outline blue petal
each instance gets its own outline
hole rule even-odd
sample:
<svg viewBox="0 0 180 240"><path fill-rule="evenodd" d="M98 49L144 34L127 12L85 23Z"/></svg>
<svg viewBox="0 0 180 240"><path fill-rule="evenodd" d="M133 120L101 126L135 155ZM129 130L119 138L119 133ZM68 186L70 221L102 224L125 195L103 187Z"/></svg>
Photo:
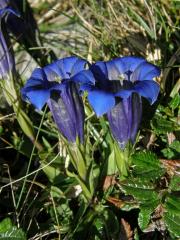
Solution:
<svg viewBox="0 0 180 240"><path fill-rule="evenodd" d="M43 88L43 80L39 79L29 78L31 79L28 79L24 87L25 90L28 91L28 89L34 89Z"/></svg>
<svg viewBox="0 0 180 240"><path fill-rule="evenodd" d="M96 63L91 65L90 68L91 71L98 77L98 76L101 77L102 75L106 78L108 78L108 72L106 64L106 62L98 61Z"/></svg>
<svg viewBox="0 0 180 240"><path fill-rule="evenodd" d="M144 62L142 63L136 68L131 77L131 81L138 81L149 80L153 80L153 78L159 76L160 74L160 69L156 66L152 64L147 62Z"/></svg>
<svg viewBox="0 0 180 240"><path fill-rule="evenodd" d="M68 77L72 76L77 73L84 69L85 69L85 64L86 66L87 61L84 60L74 56L70 56L72 57L69 57L62 59L63 64L64 74L66 74L66 77L64 78L70 78Z"/></svg>
<svg viewBox="0 0 180 240"><path fill-rule="evenodd" d="M77 60L73 66L71 70L71 76L73 76L85 69L87 64L89 63L87 61L83 59L77 58Z"/></svg>
<svg viewBox="0 0 180 240"><path fill-rule="evenodd" d="M32 73L31 78L38 79L42 81L45 77L46 79L46 76L43 69L41 68L36 68Z"/></svg>
<svg viewBox="0 0 180 240"><path fill-rule="evenodd" d="M70 77L84 69L87 62L87 61L84 60L73 56L74 57L69 57L57 60L51 64L50 64L43 68L45 72L49 81L55 81L55 78L58 77L61 79L69 79Z"/></svg>
<svg viewBox="0 0 180 240"><path fill-rule="evenodd" d="M90 91L88 95L88 99L90 103L97 115L98 116L100 116L108 112L115 104L115 96L114 98L113 94L103 91L97 90L92 90L94 91Z"/></svg>
<svg viewBox="0 0 180 240"><path fill-rule="evenodd" d="M130 90L121 90L115 94L116 97L120 97L124 99L126 99L130 96L131 96L132 93L136 91L132 89L128 89Z"/></svg>
<svg viewBox="0 0 180 240"><path fill-rule="evenodd" d="M91 70L95 78L97 83L99 84L102 89L106 89L108 86L108 72L107 67L105 62L97 61L99 62L95 62L97 63L91 65L90 68L90 72Z"/></svg>
<svg viewBox="0 0 180 240"><path fill-rule="evenodd" d="M57 61L54 62L44 67L44 71L46 75L47 80L51 82L55 81L57 77L58 78L61 80L64 78L65 78L63 70L58 66Z"/></svg>
<svg viewBox="0 0 180 240"><path fill-rule="evenodd" d="M110 110L107 114L108 119L110 128L113 135L119 144L121 148L124 148L125 145L129 139L129 120L125 111L124 105L124 101L121 101ZM126 109L127 111L130 109ZM131 109L130 110L131 112Z"/></svg>
<svg viewBox="0 0 180 240"><path fill-rule="evenodd" d="M126 77L124 74L129 71L132 72L142 63L147 61L146 60L142 58L137 57L133 57L127 56L128 57L117 58L113 60L105 62L97 62L96 64L92 65L90 69L92 70L95 75L95 76L99 82L100 82L104 85L106 84L107 80L118 80L121 74L124 79L126 79Z"/></svg>
<svg viewBox="0 0 180 240"><path fill-rule="evenodd" d="M30 91L26 93L26 99L28 99L37 109L41 110L42 108L50 97L50 91L48 90L37 90L35 91Z"/></svg>
<svg viewBox="0 0 180 240"><path fill-rule="evenodd" d="M106 65L108 73L108 79L111 80L118 80L119 78L120 73L121 75L120 66L117 66L116 62L117 64L116 60L112 60L107 62L106 61Z"/></svg>
<svg viewBox="0 0 180 240"><path fill-rule="evenodd" d="M59 95L59 97L55 96L56 97L52 96L51 97L48 101L48 105L53 116L53 118L58 128L63 136L65 136L69 142L75 142L76 140L76 130L73 120L72 112L70 114L67 108L66 101L65 103Z"/></svg>
<svg viewBox="0 0 180 240"><path fill-rule="evenodd" d="M78 93L78 91L76 85L71 81L63 83L63 88L60 94L56 91L52 91L51 93L51 97L48 101L48 104L50 108L53 115L55 121L61 133L66 137L68 141L73 142L75 142L77 137L79 137L81 141L82 142L83 142L84 136L84 108L82 100Z"/></svg>
<svg viewBox="0 0 180 240"><path fill-rule="evenodd" d="M72 77L72 79L73 81L83 85L83 84L88 85L86 84L93 85L95 84L95 80L94 76L90 70L83 70L81 71Z"/></svg>
<svg viewBox="0 0 180 240"><path fill-rule="evenodd" d="M119 74L122 74L129 71L133 72L141 63L146 62L146 60L142 58L133 56L125 56L127 57L117 58L113 60L112 60L116 66L117 70L118 68Z"/></svg>
<svg viewBox="0 0 180 240"><path fill-rule="evenodd" d="M134 89L138 94L146 98L147 98L151 105L152 104L157 100L157 99L160 89L159 84L154 81L151 80L147 81L139 81L135 84Z"/></svg>

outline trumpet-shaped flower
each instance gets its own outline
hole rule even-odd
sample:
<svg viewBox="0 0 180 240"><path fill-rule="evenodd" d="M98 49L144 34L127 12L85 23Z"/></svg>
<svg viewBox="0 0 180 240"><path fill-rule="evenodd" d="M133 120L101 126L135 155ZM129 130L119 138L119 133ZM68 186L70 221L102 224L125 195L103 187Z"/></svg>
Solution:
<svg viewBox="0 0 180 240"><path fill-rule="evenodd" d="M91 82L85 84L83 90L88 90L88 99L91 105L98 116L100 116L106 113L108 118L111 130L113 135L118 142L121 148L124 148L128 140L134 143L141 119L142 106L141 97L146 97L151 105L156 101L159 91L159 85L152 78L159 76L160 72L159 68L142 58L130 56L128 57L124 57L105 62L99 61L92 65L89 70L87 70L86 74L82 73L82 78L91 79Z"/></svg>
<svg viewBox="0 0 180 240"><path fill-rule="evenodd" d="M9 72L14 70L15 66L15 63L13 53L8 35L5 27L6 19L7 18L9 14L18 16L18 14L10 8L3 8L1 9L0 10L0 78L4 78Z"/></svg>
<svg viewBox="0 0 180 240"><path fill-rule="evenodd" d="M58 127L61 133L66 137L69 142L75 142L77 137L79 137L82 143L83 139L84 117L84 109L81 97L80 98L77 86L77 82L75 79L78 72L84 69L86 65L87 61L80 59L76 57L69 57L62 59L58 60L48 65L43 68L39 68L35 69L30 78L22 90L22 96L24 100L29 100L37 109L41 109L47 102L52 113L54 120Z"/></svg>

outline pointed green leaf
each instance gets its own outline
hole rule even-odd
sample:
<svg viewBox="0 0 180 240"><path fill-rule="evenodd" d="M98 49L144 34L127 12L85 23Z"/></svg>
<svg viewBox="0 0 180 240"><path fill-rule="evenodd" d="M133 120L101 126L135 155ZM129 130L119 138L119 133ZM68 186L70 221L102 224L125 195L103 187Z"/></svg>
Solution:
<svg viewBox="0 0 180 240"><path fill-rule="evenodd" d="M50 182L54 182L54 181L60 174L61 173L59 169L52 166L47 166L47 164L44 164L42 161L41 166L44 172L48 178Z"/></svg>
<svg viewBox="0 0 180 240"><path fill-rule="evenodd" d="M10 218L6 218L0 222L0 233L1 233L5 232L11 228L12 228L12 223Z"/></svg>
<svg viewBox="0 0 180 240"><path fill-rule="evenodd" d="M12 228L7 231L8 232L2 233L0 235L0 240L26 240L26 238L25 233L20 229L15 228L17 227L12 227Z"/></svg>
<svg viewBox="0 0 180 240"><path fill-rule="evenodd" d="M170 212L166 212L164 215L164 220L167 227L171 234L177 238L179 238L180 236L180 214L178 215L174 214Z"/></svg>
<svg viewBox="0 0 180 240"><path fill-rule="evenodd" d="M26 240L26 238L25 233L21 230L23 229L19 229L15 226L13 226L11 221L10 218L8 218L4 219L4 220L0 222L0 240Z"/></svg>
<svg viewBox="0 0 180 240"><path fill-rule="evenodd" d="M166 199L165 206L165 207L167 211L172 213L175 214L179 214L180 216L180 199L178 195L171 194L170 193Z"/></svg>
<svg viewBox="0 0 180 240"><path fill-rule="evenodd" d="M155 186L151 183L147 181L139 179L127 179L129 180L121 181L120 183L120 187L123 192L129 195L132 195L135 199L140 201L142 202L148 200L152 199L150 200L154 201L158 199L158 195L156 191L155 193Z"/></svg>
<svg viewBox="0 0 180 240"><path fill-rule="evenodd" d="M156 155L154 153L147 151L143 152L139 152L132 155L132 164L134 165L133 170L133 175L139 177L141 177L145 179L150 179L154 180L160 177L164 172L164 170L160 164L160 162Z"/></svg>
<svg viewBox="0 0 180 240"><path fill-rule="evenodd" d="M146 201L142 204L140 204L140 212L138 218L138 222L140 227L142 231L146 229L147 228L149 223L151 219L151 215L157 207L159 203L158 199L153 200L151 199L150 199Z"/></svg>
<svg viewBox="0 0 180 240"><path fill-rule="evenodd" d="M170 103L170 107L173 109L175 109L179 107L180 105L180 95L177 93L173 98Z"/></svg>
<svg viewBox="0 0 180 240"><path fill-rule="evenodd" d="M175 130L176 130L177 127L174 122L172 122L166 119L161 116L155 116L152 120L152 127L156 134L166 134L167 132L171 132Z"/></svg>
<svg viewBox="0 0 180 240"><path fill-rule="evenodd" d="M169 185L169 189L173 191L180 191L180 177L175 175L174 175L171 180Z"/></svg>
<svg viewBox="0 0 180 240"><path fill-rule="evenodd" d="M165 208L164 218L165 224L166 224L168 229L171 233L172 235L176 237L180 237L180 200L179 195L175 194L169 194L167 198L166 197Z"/></svg>
<svg viewBox="0 0 180 240"><path fill-rule="evenodd" d="M112 175L117 173L118 171L118 169L116 163L114 149L109 156L108 160L107 161L107 175Z"/></svg>
<svg viewBox="0 0 180 240"><path fill-rule="evenodd" d="M152 209L151 209L147 207L148 208L144 207L142 207L141 206L140 211L138 218L138 222L139 226L140 227L142 231L146 228L147 228L148 224L149 224L151 215L152 213Z"/></svg>

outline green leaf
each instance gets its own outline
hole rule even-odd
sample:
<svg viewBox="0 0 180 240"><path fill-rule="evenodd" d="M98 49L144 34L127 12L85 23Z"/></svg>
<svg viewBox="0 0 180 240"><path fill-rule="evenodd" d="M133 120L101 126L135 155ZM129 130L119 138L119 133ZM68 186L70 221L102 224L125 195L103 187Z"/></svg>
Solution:
<svg viewBox="0 0 180 240"><path fill-rule="evenodd" d="M166 225L168 229L171 233L174 236L178 238L180 237L180 214L178 215L174 214L170 212L166 212L164 215L164 220Z"/></svg>
<svg viewBox="0 0 180 240"><path fill-rule="evenodd" d="M166 197L165 207L167 211L172 213L175 214L180 215L180 200L179 196L177 196L174 194L169 194L167 198Z"/></svg>
<svg viewBox="0 0 180 240"><path fill-rule="evenodd" d="M180 141L176 140L175 140L166 148L165 148L161 151L166 158L170 159L175 158L179 158L180 156Z"/></svg>
<svg viewBox="0 0 180 240"><path fill-rule="evenodd" d="M128 170L130 162L129 152L130 146L128 143L126 147L124 150L120 149L118 143L116 142L115 141L113 147L114 153L114 154L118 170L119 170L121 179L124 179L127 175L128 177Z"/></svg>
<svg viewBox="0 0 180 240"><path fill-rule="evenodd" d="M170 148L174 150L178 153L180 153L180 141L176 140L175 140L170 144Z"/></svg>
<svg viewBox="0 0 180 240"><path fill-rule="evenodd" d="M42 162L41 165L42 168L44 172L48 178L50 182L54 182L54 181L60 174L61 173L59 169L55 167L51 166L48 166Z"/></svg>
<svg viewBox="0 0 180 240"><path fill-rule="evenodd" d="M142 204L140 204L140 212L138 218L138 222L140 227L142 231L146 229L147 228L151 218L151 215L157 207L159 203L158 199L153 199L155 200L150 199L146 201Z"/></svg>
<svg viewBox="0 0 180 240"><path fill-rule="evenodd" d="M151 183L147 181L140 179L127 179L129 180L121 181L120 183L120 187L122 191L126 194L131 195L137 200L141 202L143 202L150 199L153 201L157 200L158 199L158 195L156 191L155 193L155 186Z"/></svg>
<svg viewBox="0 0 180 240"><path fill-rule="evenodd" d="M11 220L8 218L4 219L4 220L0 222L0 240L26 240L26 238L25 233L21 230L23 229L19 229L15 226L13 226Z"/></svg>
<svg viewBox="0 0 180 240"><path fill-rule="evenodd" d="M148 224L149 224L151 215L153 211L152 210L151 208L146 207L142 207L141 206L140 211L138 218L138 222L139 226L140 227L142 231L147 228Z"/></svg>
<svg viewBox="0 0 180 240"><path fill-rule="evenodd" d="M171 180L169 185L169 189L172 191L180 191L180 177L175 175L174 175Z"/></svg>
<svg viewBox="0 0 180 240"><path fill-rule="evenodd" d="M51 216L51 219L55 222L57 222L57 218L58 218L58 222L64 227L68 228L69 225L72 218L72 210L70 209L68 200L64 197L60 197L59 199L54 199L55 207L55 211L53 205L46 206L48 207L48 211Z"/></svg>
<svg viewBox="0 0 180 240"><path fill-rule="evenodd" d="M171 101L170 104L169 104L172 109L175 109L179 107L180 105L180 95L177 93Z"/></svg>
<svg viewBox="0 0 180 240"><path fill-rule="evenodd" d="M162 152L164 157L168 159L171 159L175 157L175 154L173 150L169 148L165 148L160 151Z"/></svg>
<svg viewBox="0 0 180 240"><path fill-rule="evenodd" d="M156 155L154 153L146 151L147 152L139 152L132 155L132 163L134 166L133 171L133 175L138 177L142 177L144 179L150 179L154 180L158 178L164 173L164 169L161 167L160 162Z"/></svg>
<svg viewBox="0 0 180 240"><path fill-rule="evenodd" d="M17 227L12 227L11 229L4 233L0 234L0 240L26 240L26 238L25 233L20 229L15 228Z"/></svg>
<svg viewBox="0 0 180 240"><path fill-rule="evenodd" d="M157 134L164 134L162 133L166 134L168 132L173 132L171 131L176 130L175 124L172 122L160 116L155 116L152 120L152 127L156 133Z"/></svg>
<svg viewBox="0 0 180 240"><path fill-rule="evenodd" d="M178 195L179 194L169 194L166 199L165 206L164 220L166 225L167 225L168 230L170 231L172 235L176 237L180 237L180 199Z"/></svg>
<svg viewBox="0 0 180 240"><path fill-rule="evenodd" d="M174 86L170 94L171 97L173 97L177 94L178 94L180 87L180 79L179 79Z"/></svg>
<svg viewBox="0 0 180 240"><path fill-rule="evenodd" d="M88 171L87 178L88 183L91 194L93 196L97 183L98 178L100 170L98 166L97 166L93 161L89 167Z"/></svg>
<svg viewBox="0 0 180 240"><path fill-rule="evenodd" d="M117 173L118 171L116 163L114 149L109 156L107 163L107 175L112 175Z"/></svg>
<svg viewBox="0 0 180 240"><path fill-rule="evenodd" d="M8 230L12 227L12 223L10 218L6 218L0 222L0 233L6 232Z"/></svg>

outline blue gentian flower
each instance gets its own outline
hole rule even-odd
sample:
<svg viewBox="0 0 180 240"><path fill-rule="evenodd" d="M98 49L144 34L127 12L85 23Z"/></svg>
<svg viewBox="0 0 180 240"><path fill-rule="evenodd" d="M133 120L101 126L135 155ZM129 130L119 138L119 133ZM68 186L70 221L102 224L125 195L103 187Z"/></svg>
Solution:
<svg viewBox="0 0 180 240"><path fill-rule="evenodd" d="M77 137L79 137L80 141L83 142L84 120L84 109L82 100L79 93L78 85L82 83L76 79L76 75L82 70L86 68L87 61L76 57L68 57L56 61L48 65L43 68L39 68L35 69L30 78L22 90L22 96L24 100L28 100L38 109L42 109L46 102L50 109L53 116L54 120L58 127L61 133L66 137L69 142L75 142Z"/></svg>
<svg viewBox="0 0 180 240"><path fill-rule="evenodd" d="M160 72L159 68L142 58L128 56L130 57L124 57L105 62L99 61L92 65L89 70L86 71L86 74L82 73L79 74L79 78L86 78L86 82L83 89L88 91L88 99L91 105L98 116L100 116L106 113L108 118L111 130L113 135L118 142L121 148L124 148L127 142L130 141L134 143L141 119L142 109L141 97L146 97L151 105L156 101L159 91L159 85L152 78L159 76ZM87 85L88 79L92 80Z"/></svg>
<svg viewBox="0 0 180 240"><path fill-rule="evenodd" d="M15 67L15 63L13 53L10 42L9 37L6 30L5 23L6 25L6 20L9 14L18 16L18 14L10 8L2 8L4 9L0 9L0 79L5 78L10 71L14 71Z"/></svg>

